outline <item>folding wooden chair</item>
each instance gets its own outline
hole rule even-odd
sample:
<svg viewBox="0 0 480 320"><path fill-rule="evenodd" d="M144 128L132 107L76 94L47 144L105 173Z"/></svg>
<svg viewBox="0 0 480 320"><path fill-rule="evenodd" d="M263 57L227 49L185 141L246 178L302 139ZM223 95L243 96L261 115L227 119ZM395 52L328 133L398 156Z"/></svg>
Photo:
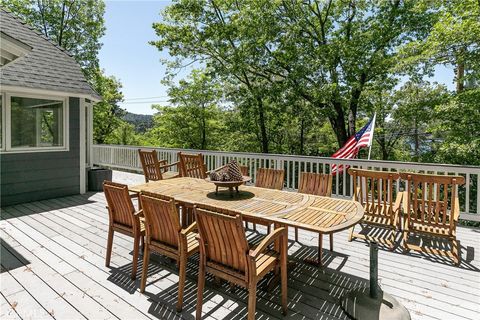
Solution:
<svg viewBox="0 0 480 320"><path fill-rule="evenodd" d="M364 234L354 233L354 227L350 229L349 242L356 238L371 240L388 245L391 251L394 249L396 238L397 227L399 227L402 192L396 192L396 185L400 176L397 172L376 171L350 168L348 172L353 178L353 187L354 193L353 200L360 202L364 208L365 212L364 217L360 223L361 226L365 225L372 225L379 226L390 229L390 238L371 236Z"/></svg>
<svg viewBox="0 0 480 320"><path fill-rule="evenodd" d="M203 158L202 154L185 154L179 151L178 155L180 171L180 175L183 177L189 177L203 179L207 178L207 169L205 164Z"/></svg>
<svg viewBox="0 0 480 320"><path fill-rule="evenodd" d="M206 206L195 206L194 210L198 226L200 249L200 261L198 277L198 289L196 319L201 319L205 278L206 272L235 284L248 288L248 319L251 320L255 318L257 284L268 272L280 269L281 275L282 309L284 316L287 311L287 234L286 228L278 228L264 238L256 248L250 248L246 238L241 215L235 212ZM269 248L277 240L279 251Z"/></svg>
<svg viewBox="0 0 480 320"><path fill-rule="evenodd" d="M104 191L108 206L107 207L109 215L109 225L105 266L109 267L110 263L113 242L114 232L119 232L128 236L133 237L134 241L133 257L131 278L135 280L137 270L139 250L139 246L143 243L144 239L145 229L142 210L136 211L134 207L128 190L128 186L108 181L104 181L103 185Z"/></svg>
<svg viewBox="0 0 480 320"><path fill-rule="evenodd" d="M282 190L284 185L284 179L285 171L280 169L260 168L257 171L255 178L255 187L267 188L271 189Z"/></svg>
<svg viewBox="0 0 480 320"><path fill-rule="evenodd" d="M298 191L300 193L316 195L321 196L331 197L332 189L332 175L328 174L317 173L313 173L301 172L300 177ZM319 245L318 250L318 262L321 263L323 240L323 234L319 233L319 237L318 241ZM329 234L330 240L330 251L333 251L333 234L331 233ZM295 241L299 242L298 241L298 227L295 227Z"/></svg>
<svg viewBox="0 0 480 320"><path fill-rule="evenodd" d="M282 190L284 185L284 179L285 171L280 169L260 168L256 171L255 182L255 187L258 187L271 189ZM270 225L266 225L268 234L271 229ZM253 230L257 231L256 230L256 223L253 223Z"/></svg>
<svg viewBox="0 0 480 320"><path fill-rule="evenodd" d="M152 251L159 253L175 260L179 266L179 283L177 307L179 313L182 309L186 275L186 266L188 257L198 252L198 245L196 229L196 223L191 224L188 228L181 228L179 214L173 198L147 192L141 192L140 199L145 219L146 236L144 249L142 278L140 291L143 293L145 291L150 253Z"/></svg>
<svg viewBox="0 0 480 320"><path fill-rule="evenodd" d="M177 162L168 164L166 160L158 160L157 152L154 150L146 150L138 149L140 159L146 182L178 177L180 175L177 173L171 174L170 172L166 176L165 174L168 170L168 168L175 166L179 163Z"/></svg>
<svg viewBox="0 0 480 320"><path fill-rule="evenodd" d="M405 250L412 250L451 257L456 265L460 264L459 242L456 238L456 228L460 213L458 194L458 186L465 183L464 177L460 176L432 175L408 173L402 173L401 178L406 182L406 189L403 202L404 213L406 216L403 233L403 246ZM451 244L451 250L445 250L428 247L409 244L408 241L410 233L445 239Z"/></svg>

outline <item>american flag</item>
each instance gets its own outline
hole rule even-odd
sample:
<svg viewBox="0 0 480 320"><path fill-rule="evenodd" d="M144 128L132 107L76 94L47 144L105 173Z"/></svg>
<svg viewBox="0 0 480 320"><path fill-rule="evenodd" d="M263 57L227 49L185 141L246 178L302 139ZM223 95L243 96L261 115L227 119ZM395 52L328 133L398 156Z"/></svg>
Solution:
<svg viewBox="0 0 480 320"><path fill-rule="evenodd" d="M363 147L370 147L373 139L373 133L375 122L375 115L367 124L351 137L347 141L344 146L334 153L331 157L339 159L350 159L354 158L358 155L359 149ZM334 163L331 167L331 173L333 174L340 173L344 170L344 165L340 165L337 167Z"/></svg>

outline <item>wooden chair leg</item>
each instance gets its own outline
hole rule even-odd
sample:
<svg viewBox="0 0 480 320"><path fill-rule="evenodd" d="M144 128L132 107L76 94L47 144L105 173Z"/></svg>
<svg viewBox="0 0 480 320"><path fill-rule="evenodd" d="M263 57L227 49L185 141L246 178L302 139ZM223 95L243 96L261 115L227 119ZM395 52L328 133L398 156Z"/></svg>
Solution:
<svg viewBox="0 0 480 320"><path fill-rule="evenodd" d="M257 231L256 227L256 223L252 223L253 225L253 230L256 231Z"/></svg>
<svg viewBox="0 0 480 320"><path fill-rule="evenodd" d="M198 281L197 285L198 289L197 288L196 315L196 320L200 320L202 315L203 295L204 288L205 284L205 265L201 262L199 266L198 277Z"/></svg>
<svg viewBox="0 0 480 320"><path fill-rule="evenodd" d="M251 280L248 287L248 316L248 320L254 320L255 318L256 304L256 295L257 287L256 282Z"/></svg>
<svg viewBox="0 0 480 320"><path fill-rule="evenodd" d="M353 234L354 234L354 230L355 226L352 226L350 230L349 235L348 241L350 242L354 239Z"/></svg>
<svg viewBox="0 0 480 320"><path fill-rule="evenodd" d="M131 279L135 281L136 277L138 262L139 250L140 236L135 236L134 239L133 259L132 266L132 270Z"/></svg>
<svg viewBox="0 0 480 320"><path fill-rule="evenodd" d="M269 223L267 226L267 234L270 234L271 230L271 226Z"/></svg>
<svg viewBox="0 0 480 320"><path fill-rule="evenodd" d="M109 267L110 265L111 256L113 243L114 232L113 228L109 228L107 241L106 258L105 263L106 267Z"/></svg>
<svg viewBox="0 0 480 320"><path fill-rule="evenodd" d="M295 242L298 242L298 229L299 228L295 227Z"/></svg>
<svg viewBox="0 0 480 320"><path fill-rule="evenodd" d="M459 251L459 241L455 239L452 239L452 250L453 260L456 266L459 266L460 264L460 257L461 255Z"/></svg>
<svg viewBox="0 0 480 320"><path fill-rule="evenodd" d="M245 222L245 228L248 229L249 229L249 225L248 222Z"/></svg>
<svg viewBox="0 0 480 320"><path fill-rule="evenodd" d="M147 277L148 273L149 257L150 257L149 246L150 245L146 244L144 245L143 262L142 276L141 283L140 291L142 294L145 290Z"/></svg>
<svg viewBox="0 0 480 320"><path fill-rule="evenodd" d="M281 260L280 262L281 266L281 293L282 311L283 315L286 315L288 306L287 305L287 286L288 276L287 274L288 270L287 251L288 243L288 239L283 239L282 247Z"/></svg>
<svg viewBox="0 0 480 320"><path fill-rule="evenodd" d="M403 242L403 248L405 252L408 252L409 251L408 244L408 236L409 238L408 232L409 234L408 230L404 230L403 233L403 239L402 244Z"/></svg>
<svg viewBox="0 0 480 320"><path fill-rule="evenodd" d="M330 247L330 251L333 252L333 233L330 233L329 236Z"/></svg>
<svg viewBox="0 0 480 320"><path fill-rule="evenodd" d="M183 303L183 298L185 285L186 277L186 262L187 258L183 253L180 257L179 262L179 280L178 299L176 308L177 312L181 312L182 311Z"/></svg>

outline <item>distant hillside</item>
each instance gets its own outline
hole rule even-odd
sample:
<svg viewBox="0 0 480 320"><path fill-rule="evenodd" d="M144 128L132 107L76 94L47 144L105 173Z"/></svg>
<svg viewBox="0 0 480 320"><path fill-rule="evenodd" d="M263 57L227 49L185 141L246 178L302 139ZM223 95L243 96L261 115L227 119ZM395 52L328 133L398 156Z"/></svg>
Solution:
<svg viewBox="0 0 480 320"><path fill-rule="evenodd" d="M153 126L153 116L151 115L136 114L128 112L127 112L123 118L125 121L135 126L135 131L138 133L143 133L145 132Z"/></svg>

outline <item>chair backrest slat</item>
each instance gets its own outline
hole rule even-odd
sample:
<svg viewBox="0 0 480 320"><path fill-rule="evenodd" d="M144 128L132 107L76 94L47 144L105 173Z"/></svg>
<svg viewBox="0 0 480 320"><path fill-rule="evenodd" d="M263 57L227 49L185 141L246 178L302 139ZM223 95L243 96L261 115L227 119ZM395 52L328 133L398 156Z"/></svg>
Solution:
<svg viewBox="0 0 480 320"><path fill-rule="evenodd" d="M185 154L179 151L178 156L180 168L180 175L183 177L188 177L204 179L207 177L207 171L206 166L204 162L202 154Z"/></svg>
<svg viewBox="0 0 480 320"><path fill-rule="evenodd" d="M160 164L158 160L157 152L154 150L146 150L138 149L138 154L139 152L140 159L146 182L153 181L162 180L162 174L160 168Z"/></svg>
<svg viewBox="0 0 480 320"><path fill-rule="evenodd" d="M433 225L452 228L454 221L452 213L460 208L456 208L458 198L458 186L465 183L464 177L459 176L435 175L408 173L402 173L401 176L406 183L406 188L407 198L403 201L407 201L408 217L410 223L417 223L425 225Z"/></svg>
<svg viewBox="0 0 480 320"><path fill-rule="evenodd" d="M259 168L257 171L255 179L255 186L258 187L273 189L282 190L284 185L284 174L285 174L284 170L279 169Z"/></svg>
<svg viewBox="0 0 480 320"><path fill-rule="evenodd" d="M332 175L328 174L303 172L300 174L300 178L298 190L299 193L309 194L321 196L326 196L330 197L332 192Z"/></svg>
<svg viewBox="0 0 480 320"><path fill-rule="evenodd" d="M200 237L200 244L204 249L208 261L220 264L241 273L246 273L247 269L247 256L249 248L246 238L241 216L239 213L222 209L198 205L194 208Z"/></svg>
<svg viewBox="0 0 480 320"><path fill-rule="evenodd" d="M243 176L248 176L249 174L248 170L249 172L249 170L248 166L246 166L240 165L239 167L241 172Z"/></svg>
<svg viewBox="0 0 480 320"><path fill-rule="evenodd" d="M396 198L394 185L399 178L399 174L395 172L375 171L351 168L347 171L353 178L354 200L359 202L363 205L366 214L390 217L393 212L393 206Z"/></svg>
<svg viewBox="0 0 480 320"><path fill-rule="evenodd" d="M128 186L122 184L116 183L109 181L105 181L103 184L104 191L108 206L111 219L113 223L118 223L126 226L133 227L134 225L134 214L135 210L128 191Z"/></svg>
<svg viewBox="0 0 480 320"><path fill-rule="evenodd" d="M141 192L140 199L145 218L146 236L152 240L164 243L174 247L178 247L178 234L181 228L178 212L176 208L174 199L170 197L148 192Z"/></svg>

